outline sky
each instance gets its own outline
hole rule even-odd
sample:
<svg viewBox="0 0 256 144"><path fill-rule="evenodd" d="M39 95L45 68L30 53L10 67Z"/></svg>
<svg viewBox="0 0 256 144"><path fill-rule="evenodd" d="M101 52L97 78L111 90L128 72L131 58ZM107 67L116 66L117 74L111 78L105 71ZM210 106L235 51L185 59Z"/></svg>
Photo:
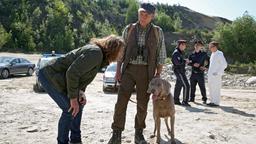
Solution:
<svg viewBox="0 0 256 144"><path fill-rule="evenodd" d="M243 12L248 11L250 15L256 17L256 0L141 0L139 1L145 2L149 2L156 3L156 2L168 4L172 5L175 4L179 4L179 5L187 7L195 11L211 16L218 16L226 18L230 20L234 20L238 17L240 17L245 13Z"/></svg>

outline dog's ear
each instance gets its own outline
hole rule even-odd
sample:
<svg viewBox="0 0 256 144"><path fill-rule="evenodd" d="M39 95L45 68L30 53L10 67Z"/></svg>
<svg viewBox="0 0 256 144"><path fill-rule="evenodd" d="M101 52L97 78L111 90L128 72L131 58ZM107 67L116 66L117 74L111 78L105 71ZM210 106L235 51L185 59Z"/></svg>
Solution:
<svg viewBox="0 0 256 144"><path fill-rule="evenodd" d="M148 85L147 93L151 93L152 87L152 80L151 80Z"/></svg>
<svg viewBox="0 0 256 144"><path fill-rule="evenodd" d="M171 84L167 81L165 80L163 80L163 83L165 87L166 92L169 93L170 93Z"/></svg>
<svg viewBox="0 0 256 144"><path fill-rule="evenodd" d="M164 85L165 85L170 88L171 88L171 85L168 81L164 80L163 79Z"/></svg>

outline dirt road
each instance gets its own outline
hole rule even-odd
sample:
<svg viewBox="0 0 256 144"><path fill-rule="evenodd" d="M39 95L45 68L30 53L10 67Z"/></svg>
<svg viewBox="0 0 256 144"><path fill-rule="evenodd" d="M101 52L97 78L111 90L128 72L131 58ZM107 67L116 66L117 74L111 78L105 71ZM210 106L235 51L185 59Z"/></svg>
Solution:
<svg viewBox="0 0 256 144"><path fill-rule="evenodd" d="M256 90L223 89L221 106L217 108L208 107L202 104L200 99L199 90L197 90L197 103L192 103L192 107L188 107L176 106L176 121L175 125L176 143L181 144L254 144L256 139ZM61 111L47 94L34 93L32 88L35 81L35 76L29 77L17 76L4 80L0 79L0 144L19 144L23 143L30 144L55 144L56 140L58 119L61 113ZM84 109L82 121L82 137L84 144L106 144L111 135L111 126L114 107L116 100L116 94L104 94L102 91L102 74L99 73L91 85L88 86L86 93L88 102ZM136 104L129 103L126 120L126 128L123 134L122 140L124 144L132 144L134 137L134 118L136 111ZM145 136L149 143L154 143L155 139L151 139L150 136L152 134L154 125L152 114L152 105L150 100L147 121L146 119L147 127L145 130ZM170 138L162 120L162 143L167 143ZM24 55L29 59L34 62L38 59L38 55ZM172 82L172 91L175 85ZM135 95L131 98L135 99Z"/></svg>

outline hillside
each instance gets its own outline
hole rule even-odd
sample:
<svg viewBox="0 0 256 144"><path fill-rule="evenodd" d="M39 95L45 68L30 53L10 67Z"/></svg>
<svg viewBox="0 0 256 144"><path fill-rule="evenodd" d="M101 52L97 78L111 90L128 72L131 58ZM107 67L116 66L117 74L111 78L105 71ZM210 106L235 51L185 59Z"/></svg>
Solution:
<svg viewBox="0 0 256 144"><path fill-rule="evenodd" d="M1 31L0 51L21 51L25 52L40 51L49 51L53 49L60 51L65 52L83 45L87 43L92 37L99 37L114 33L120 35L124 27L130 22L136 21L138 4L136 0L121 0L117 1L105 0L35 0L31 1L27 0L12 1L6 0L0 0L0 33ZM164 30L167 41L166 44L168 49L172 48L171 43L176 40L171 36L178 34L177 38L185 37L188 38L194 35L198 35L201 37L207 37L206 42L212 37L211 33L214 29L217 23L230 23L230 21L224 18L212 17L199 13L182 6L172 5L156 4L157 10L167 16L170 25L166 27L160 25ZM155 23L160 23L163 19L158 19ZM175 25L178 19L178 27ZM170 29L169 27L174 27Z"/></svg>
<svg viewBox="0 0 256 144"><path fill-rule="evenodd" d="M231 21L227 19L220 17L213 17L202 14L192 10L186 7L180 6L173 6L173 7L178 14L179 12L182 22L182 27L185 29L204 29L212 31L216 26L216 24L220 22L223 23L231 23Z"/></svg>

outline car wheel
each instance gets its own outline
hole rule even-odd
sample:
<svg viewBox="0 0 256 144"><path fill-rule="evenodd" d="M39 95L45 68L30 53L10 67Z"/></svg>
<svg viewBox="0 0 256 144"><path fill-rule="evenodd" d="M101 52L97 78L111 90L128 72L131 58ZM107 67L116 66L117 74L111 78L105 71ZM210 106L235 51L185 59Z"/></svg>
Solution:
<svg viewBox="0 0 256 144"><path fill-rule="evenodd" d="M113 90L115 91L113 92L118 92L118 88L119 89L116 85Z"/></svg>
<svg viewBox="0 0 256 144"><path fill-rule="evenodd" d="M38 93L39 92L44 92L44 91L43 87L37 84Z"/></svg>
<svg viewBox="0 0 256 144"><path fill-rule="evenodd" d="M37 92L35 93L39 92L38 89L38 88L37 84L34 84L33 87L34 92Z"/></svg>
<svg viewBox="0 0 256 144"><path fill-rule="evenodd" d="M105 94L107 91L105 87L104 88L104 85L102 89Z"/></svg>
<svg viewBox="0 0 256 144"><path fill-rule="evenodd" d="M27 74L28 76L32 76L32 75L34 71L32 68L29 68Z"/></svg>
<svg viewBox="0 0 256 144"><path fill-rule="evenodd" d="M7 69L3 69L1 73L1 77L4 79L8 78L10 74L8 70Z"/></svg>
<svg viewBox="0 0 256 144"><path fill-rule="evenodd" d="M37 84L34 84L33 87L34 92L39 93L44 92L44 89Z"/></svg>

